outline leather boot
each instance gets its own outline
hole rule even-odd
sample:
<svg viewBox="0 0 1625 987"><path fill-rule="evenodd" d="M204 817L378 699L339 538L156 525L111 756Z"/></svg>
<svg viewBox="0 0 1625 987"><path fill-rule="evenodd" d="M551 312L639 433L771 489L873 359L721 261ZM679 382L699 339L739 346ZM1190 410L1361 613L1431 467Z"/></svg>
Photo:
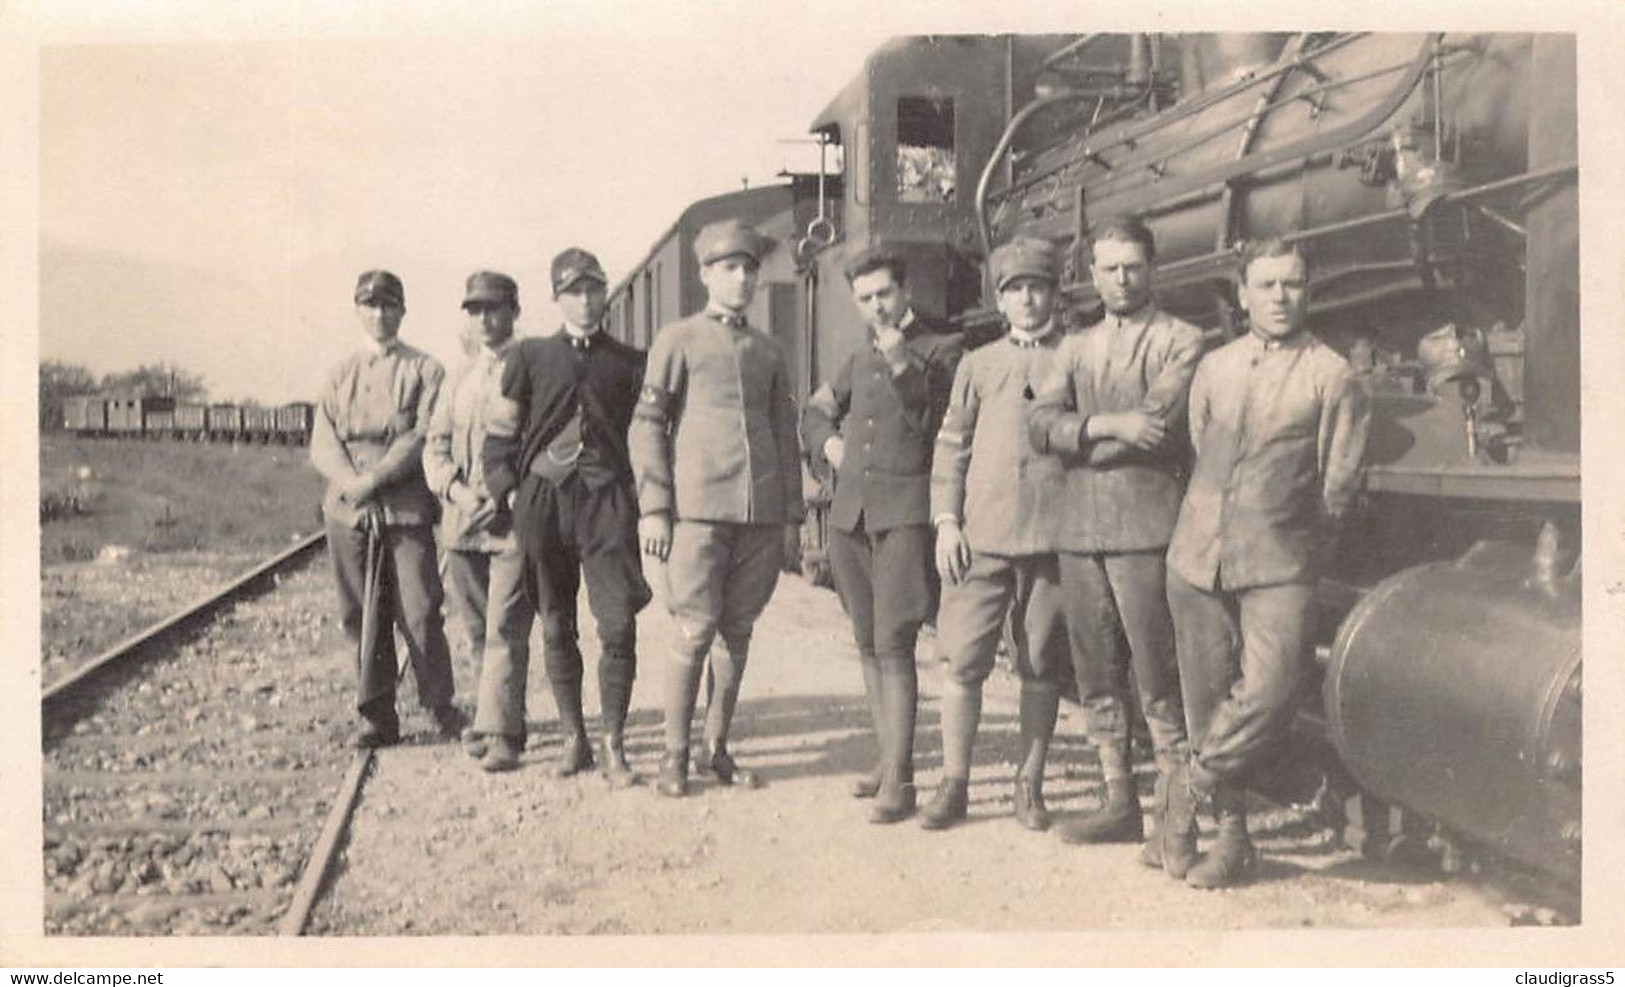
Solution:
<svg viewBox="0 0 1625 987"><path fill-rule="evenodd" d="M485 772L501 772L513 770L519 766L520 761L519 754L521 749L516 738L506 735L498 734L485 738L487 748L479 763Z"/></svg>
<svg viewBox="0 0 1625 987"><path fill-rule="evenodd" d="M1019 775L1015 778L1013 797L1014 815L1022 826L1033 831L1043 831L1049 828L1051 820L1042 795L1041 784L1041 777Z"/></svg>
<svg viewBox="0 0 1625 987"><path fill-rule="evenodd" d="M1170 765L1166 783L1166 803L1160 835L1160 855L1164 872L1174 879L1183 880L1196 860L1197 832L1197 798L1190 785L1188 760L1180 759Z"/></svg>
<svg viewBox="0 0 1625 987"><path fill-rule="evenodd" d="M913 744L917 710L917 670L911 657L889 659L880 666L882 706L882 750L885 769L870 818L871 822L881 824L896 823L914 813L917 799L914 783Z"/></svg>
<svg viewBox="0 0 1625 987"><path fill-rule="evenodd" d="M869 710L879 752L875 765L871 771L853 780L849 793L855 798L861 799L874 798L881 786L886 766L885 755L887 748L885 733L885 713L883 703L883 681L878 660L872 655L860 655L860 665L864 682L866 704Z"/></svg>
<svg viewBox="0 0 1625 987"><path fill-rule="evenodd" d="M697 777L726 786L749 788L760 788L760 778L755 772L738 765L721 742L713 744L708 742L702 749L694 765L694 772Z"/></svg>
<svg viewBox="0 0 1625 987"><path fill-rule="evenodd" d="M684 797L687 792L687 781L689 762L689 749L668 750L661 761L656 789L662 795L674 798Z"/></svg>
<svg viewBox="0 0 1625 987"><path fill-rule="evenodd" d="M1047 751L1053 736L1058 715L1059 688L1048 680L1024 679L1020 682L1019 705L1019 722L1023 745L1023 762L1017 773L1013 800L1015 816L1020 824L1032 831L1044 831L1050 827L1050 817L1042 795L1042 784L1047 758Z"/></svg>
<svg viewBox="0 0 1625 987"><path fill-rule="evenodd" d="M1251 880L1257 861L1257 853L1248 836L1244 789L1226 784L1215 789L1214 801L1218 822L1218 836L1213 846L1188 871L1185 878L1187 885L1195 888L1216 889L1247 883Z"/></svg>
<svg viewBox="0 0 1625 987"><path fill-rule="evenodd" d="M931 800L921 814L921 827L928 830L939 830L947 828L966 819L968 814L968 778L945 777Z"/></svg>
<svg viewBox="0 0 1625 987"><path fill-rule="evenodd" d="M586 733L581 706L581 682L551 682L557 708L561 732L564 736L564 743L552 773L555 778L567 778L593 766L594 760L591 746Z"/></svg>
<svg viewBox="0 0 1625 987"><path fill-rule="evenodd" d="M1064 843L1072 844L1139 842L1144 836L1140 804L1132 773L1129 740L1107 737L1097 741L1096 751L1107 790L1105 802L1099 810L1069 821L1060 827L1059 836Z"/></svg>
<svg viewBox="0 0 1625 987"><path fill-rule="evenodd" d="M630 683L601 683L600 692L602 705L601 722L603 732L601 756L601 771L613 788L626 788L637 784L640 780L627 761L624 749L624 727L629 707L631 690Z"/></svg>

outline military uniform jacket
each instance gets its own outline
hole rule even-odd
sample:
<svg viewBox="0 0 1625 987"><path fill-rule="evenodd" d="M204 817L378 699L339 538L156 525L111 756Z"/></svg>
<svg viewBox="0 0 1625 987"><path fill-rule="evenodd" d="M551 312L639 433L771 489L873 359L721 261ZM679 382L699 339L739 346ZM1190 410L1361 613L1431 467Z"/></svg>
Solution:
<svg viewBox="0 0 1625 987"><path fill-rule="evenodd" d="M338 499L342 486L364 472L372 472L378 487L372 502L381 507L386 524L404 526L434 524L438 506L425 481L421 461L425 438L444 376L443 368L434 358L397 339L384 347L360 349L333 368L314 408L310 456L313 464L329 483L323 505L324 517L337 524L359 526L364 510Z"/></svg>
<svg viewBox="0 0 1625 987"><path fill-rule="evenodd" d="M821 457L827 440L839 433L844 441L843 464L836 479L829 520L837 529L851 533L861 526L870 533L930 522L930 483L932 450L961 352L960 340L939 325L927 323L916 316L907 329L899 368L894 369L871 344L850 355L834 376L809 399L803 414L802 437L810 454Z"/></svg>
<svg viewBox="0 0 1625 987"><path fill-rule="evenodd" d="M485 483L482 455L487 407L499 390L505 359L518 348L519 341L511 338L494 351L482 347L444 383L430 423L423 456L424 475L431 490L441 501L440 545L443 549L492 553L510 550L516 546L509 513L500 510L475 523L467 510L450 501L450 490L462 484L490 498L491 494Z"/></svg>
<svg viewBox="0 0 1625 987"><path fill-rule="evenodd" d="M1034 382L1047 376L1064 335L1058 328L1033 343L1025 344L1008 335L966 354L958 365L944 419L936 441L931 479L931 512L933 519L949 516L961 520L967 541L974 551L1008 557L1055 552L1066 481L1063 467L1058 458L1033 451L1026 434Z"/></svg>
<svg viewBox="0 0 1625 987"><path fill-rule="evenodd" d="M1168 549L1169 570L1198 588L1231 590L1313 580L1322 572L1324 548L1357 491L1369 426L1369 401L1346 360L1305 330L1283 341L1268 341L1250 333L1211 353L1197 370L1190 394L1190 433L1196 456L1189 488Z"/></svg>
<svg viewBox="0 0 1625 987"><path fill-rule="evenodd" d="M801 470L793 394L781 350L772 338L748 326L732 327L704 312L665 326L654 339L630 437L641 514L666 513L675 519L756 524L795 523L803 517Z"/></svg>
<svg viewBox="0 0 1625 987"><path fill-rule="evenodd" d="M508 358L502 374L500 392L488 406L483 451L485 482L492 495L500 500L517 487L533 461L580 416L583 443L582 462L593 464L582 470L582 480L595 487L614 482L631 483L633 474L626 438L636 405L644 364L642 352L600 331L593 334L587 352L579 356L568 334L562 331L550 335L524 339Z"/></svg>
<svg viewBox="0 0 1625 987"><path fill-rule="evenodd" d="M1061 342L1051 374L1038 386L1028 432L1035 451L1057 455L1067 471L1065 501L1054 508L1059 516L1059 550L1080 553L1140 551L1166 548L1179 512L1189 460L1186 433L1186 411L1190 385L1204 346L1200 330L1151 306L1124 319L1113 315ZM1085 437L1086 420L1093 414L1140 410L1161 418L1168 430L1163 442L1155 449L1142 450L1115 439L1092 441Z"/></svg>

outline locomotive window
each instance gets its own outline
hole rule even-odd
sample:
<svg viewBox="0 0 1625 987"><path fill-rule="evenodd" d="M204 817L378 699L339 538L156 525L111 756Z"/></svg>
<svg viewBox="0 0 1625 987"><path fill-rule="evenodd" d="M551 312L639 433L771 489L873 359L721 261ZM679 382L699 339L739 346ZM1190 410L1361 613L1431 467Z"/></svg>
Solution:
<svg viewBox="0 0 1625 987"><path fill-rule="evenodd" d="M952 203L955 199L956 174L954 146L954 101L950 98L900 97L897 110L897 195L900 202L923 203Z"/></svg>

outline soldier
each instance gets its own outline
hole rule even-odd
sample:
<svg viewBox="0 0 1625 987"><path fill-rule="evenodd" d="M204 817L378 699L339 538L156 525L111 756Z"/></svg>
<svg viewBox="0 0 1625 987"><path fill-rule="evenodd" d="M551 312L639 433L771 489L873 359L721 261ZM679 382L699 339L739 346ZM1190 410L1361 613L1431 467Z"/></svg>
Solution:
<svg viewBox="0 0 1625 987"><path fill-rule="evenodd" d="M944 774L940 788L921 816L925 829L942 829L966 818L971 754L980 714L982 684L990 673L1007 614L1014 614L1023 758L1015 779L1014 810L1019 823L1032 830L1045 830L1050 822L1042 795L1043 771L1058 712L1059 672L1067 657L1056 554L1056 524L1066 485L1059 460L1032 452L1026 436L1033 381L1044 378L1064 336L1054 314L1059 266L1051 243L1020 236L995 250L989 259L1000 309L1009 327L1005 336L966 355L958 365L932 465L931 506L936 529L935 563L944 581L938 624L940 640L951 665L942 705Z"/></svg>
<svg viewBox="0 0 1625 987"><path fill-rule="evenodd" d="M804 446L824 456L837 476L829 521L829 553L836 585L854 629L866 694L881 754L875 770L853 782L853 796L877 799L869 818L878 824L900 821L914 811L913 744L917 702L916 637L933 604L932 541L929 506L931 451L960 353L959 337L917 315L911 306L904 261L899 255L879 246L857 253L843 272L869 328L868 343L842 363L835 376L810 398L803 416Z"/></svg>
<svg viewBox="0 0 1625 987"><path fill-rule="evenodd" d="M499 389L504 362L517 347L513 327L520 310L516 283L506 275L482 270L468 277L462 306L468 317L463 339L471 343L468 360L443 390L429 427L423 460L425 477L442 505L440 544L445 553L445 577L449 609L465 627L480 674L480 694L468 749L488 772L514 769L525 742L523 689L515 694L505 688L516 676L522 683L529 658L529 637L535 612L523 587L524 565L509 514L487 488L481 455L485 434L484 410Z"/></svg>
<svg viewBox="0 0 1625 987"><path fill-rule="evenodd" d="M442 588L437 574L432 526L436 504L421 472L424 439L444 374L439 362L399 340L397 333L405 312L403 287L398 277L384 270L363 272L354 291L355 310L368 345L340 362L330 374L315 406L310 458L329 484L323 507L345 632L359 647L367 588L368 527L382 544L377 556L377 634L369 654L358 656L358 710L365 724L354 740L359 748L397 744L401 734L395 703L397 672L393 631L400 630L409 652L420 703L430 711L443 736L456 737L467 720L454 705L449 650L441 618Z"/></svg>
<svg viewBox="0 0 1625 987"><path fill-rule="evenodd" d="M1150 230L1135 219L1107 221L1093 232L1090 248L1092 279L1106 309L1102 321L1061 343L1053 372L1038 390L1029 432L1034 449L1059 456L1066 467L1067 494L1060 522L1060 572L1072 654L1088 732L1099 760L1108 796L1101 810L1057 827L1062 840L1071 843L1139 841L1145 834L1133 777L1128 717L1130 681L1137 689L1154 743L1159 772L1154 820L1159 820L1165 801L1167 775L1188 753L1172 626L1166 595L1165 549L1181 502L1188 459L1182 430L1189 387L1204 345L1201 330L1159 310L1151 297L1150 282L1156 247ZM1160 831L1143 847L1142 862L1162 867Z"/></svg>
<svg viewBox="0 0 1625 987"><path fill-rule="evenodd" d="M754 624L770 597L782 566L786 525L798 524L802 517L801 480L794 402L782 351L772 338L748 325L744 313L756 290L760 261L772 244L750 227L733 220L709 224L696 235L695 248L708 298L706 310L667 326L655 337L631 438L640 509L639 536L646 553L667 561L668 603L681 635L670 669L665 704L666 753L660 769L659 792L675 798L687 793L691 726L700 681L713 640L720 635L723 646L710 660L714 684L707 701L703 748L695 760L695 773L727 785L754 786L756 775L738 766L726 748Z"/></svg>
<svg viewBox="0 0 1625 987"><path fill-rule="evenodd" d="M525 560L525 586L542 624L545 664L565 741L553 774L566 778L594 765L582 709L583 662L578 643L577 593L584 578L601 645L598 673L602 731L602 772L616 788L637 783L624 753L624 731L636 670L636 615L652 599L638 553L636 501L627 438L643 374L643 354L602 331L607 281L596 257L577 247L555 256L551 268L552 291L565 319L561 332L522 341L507 363L496 399L490 407L483 453L486 482L495 498L511 497L514 523ZM503 733L522 733L525 668L493 669L494 681L482 681L482 715L489 694Z"/></svg>
<svg viewBox="0 0 1625 987"><path fill-rule="evenodd" d="M1315 587L1356 490L1369 426L1368 403L1348 363L1305 328L1310 265L1299 247L1272 239L1249 245L1241 256L1240 304L1250 317L1252 331L1208 355L1196 372L1190 393L1189 425L1195 460L1191 481L1169 544L1168 585L1192 755L1170 781L1166 827L1194 841L1195 814L1201 801L1212 798L1219 825L1217 844L1185 874L1187 884L1208 889L1247 881L1257 858L1246 829L1245 784L1291 721L1294 694L1309 664L1316 616Z"/></svg>

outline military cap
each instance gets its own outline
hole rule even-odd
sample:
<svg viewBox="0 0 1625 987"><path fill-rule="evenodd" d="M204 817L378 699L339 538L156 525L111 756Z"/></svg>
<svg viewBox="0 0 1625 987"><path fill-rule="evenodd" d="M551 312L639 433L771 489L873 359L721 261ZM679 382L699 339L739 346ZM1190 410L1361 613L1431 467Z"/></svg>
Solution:
<svg viewBox="0 0 1625 987"><path fill-rule="evenodd" d="M906 264L901 253L889 243L881 242L860 250L849 259L843 267L843 273L848 283L865 274L884 268L891 270L899 283L903 281L906 270Z"/></svg>
<svg viewBox="0 0 1625 987"><path fill-rule="evenodd" d="M553 260L551 267L551 281L553 294L555 298L579 280L590 279L607 286L608 281L599 261L593 253L577 247L571 247L559 253Z"/></svg>
<svg viewBox="0 0 1625 987"><path fill-rule="evenodd" d="M702 228L695 237L695 251L700 264L706 265L725 257L743 253L757 263L772 249L772 241L758 233L754 228L736 219L729 219L710 224Z"/></svg>
<svg viewBox="0 0 1625 987"><path fill-rule="evenodd" d="M481 270L469 276L466 283L463 308L475 303L486 303L518 305L518 289L515 280L509 276L501 273Z"/></svg>
<svg viewBox="0 0 1625 987"><path fill-rule="evenodd" d="M359 276L355 290L354 300L357 305L380 300L404 306L404 290L401 280L393 273L383 270L369 270Z"/></svg>
<svg viewBox="0 0 1625 987"><path fill-rule="evenodd" d="M1059 262L1054 246L1046 240L1018 235L993 251L989 259L994 278L995 288L1000 291L1011 281L1020 277L1031 277L1047 281L1053 284L1058 282Z"/></svg>

